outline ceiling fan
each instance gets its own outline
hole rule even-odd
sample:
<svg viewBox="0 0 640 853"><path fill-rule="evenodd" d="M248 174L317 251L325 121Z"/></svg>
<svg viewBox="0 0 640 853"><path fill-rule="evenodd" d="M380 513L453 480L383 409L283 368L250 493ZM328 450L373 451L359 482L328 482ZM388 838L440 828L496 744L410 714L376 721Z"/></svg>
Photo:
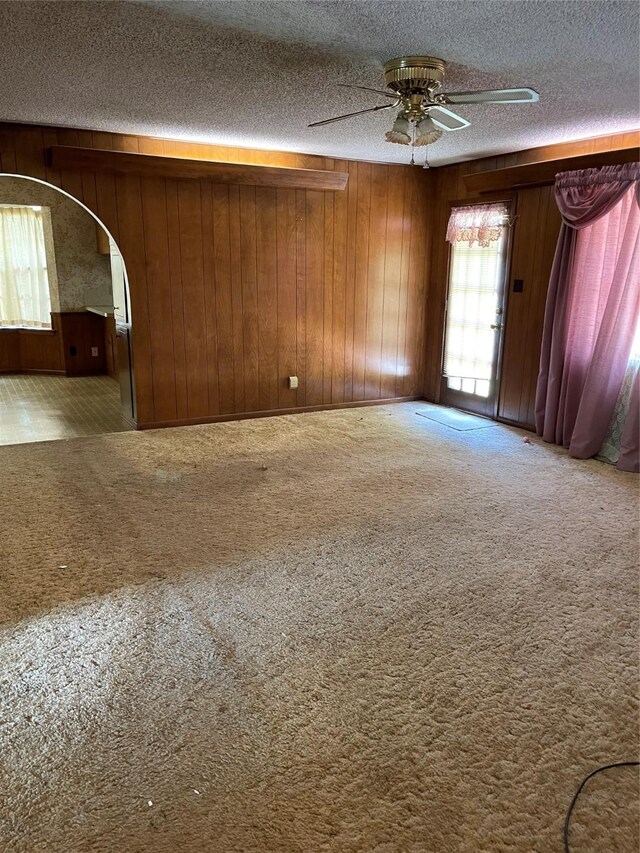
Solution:
<svg viewBox="0 0 640 853"><path fill-rule="evenodd" d="M343 84L338 85L372 92L390 98L393 102L312 123L308 127L321 126L365 114L384 110L400 108L392 128L384 135L388 142L407 145L424 146L434 143L447 131L456 131L469 126L470 122L446 107L450 105L533 103L539 101L539 94L529 87L463 92L440 92L444 77L446 63L443 59L427 56L408 56L390 60L384 64L385 81L389 91L372 89L368 87Z"/></svg>

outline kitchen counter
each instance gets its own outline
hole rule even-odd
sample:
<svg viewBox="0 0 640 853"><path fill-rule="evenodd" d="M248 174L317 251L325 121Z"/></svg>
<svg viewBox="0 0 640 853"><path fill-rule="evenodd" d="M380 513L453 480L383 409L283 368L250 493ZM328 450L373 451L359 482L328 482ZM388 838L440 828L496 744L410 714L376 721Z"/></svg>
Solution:
<svg viewBox="0 0 640 853"><path fill-rule="evenodd" d="M93 313L106 318L114 315L114 306L108 305L99 305L95 306L86 306L86 310Z"/></svg>

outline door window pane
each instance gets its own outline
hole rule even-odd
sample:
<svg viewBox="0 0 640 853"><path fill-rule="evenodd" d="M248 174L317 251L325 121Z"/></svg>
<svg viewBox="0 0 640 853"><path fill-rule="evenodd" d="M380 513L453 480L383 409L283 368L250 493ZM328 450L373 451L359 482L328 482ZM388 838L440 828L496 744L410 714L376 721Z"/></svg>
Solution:
<svg viewBox="0 0 640 853"><path fill-rule="evenodd" d="M497 311L500 307L501 287L506 239L506 227L502 227L500 239L494 241L487 247L475 243L471 246L463 242L452 244L451 253L444 363L444 373L450 388L484 397L489 397L490 382L494 374L494 362L496 350L496 331L490 327L499 322ZM450 384L452 380L456 380L456 386Z"/></svg>

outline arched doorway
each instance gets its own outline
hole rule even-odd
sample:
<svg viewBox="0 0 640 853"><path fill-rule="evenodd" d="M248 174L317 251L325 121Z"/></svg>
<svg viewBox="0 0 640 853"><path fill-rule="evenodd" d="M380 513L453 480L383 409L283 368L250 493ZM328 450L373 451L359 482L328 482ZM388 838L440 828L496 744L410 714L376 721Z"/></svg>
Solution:
<svg viewBox="0 0 640 853"><path fill-rule="evenodd" d="M135 428L136 410L131 340L132 318L126 265L114 237L95 213L70 193L44 180L24 175L0 172L0 324L0 380L2 384L0 423L0 443L8 444L111 432Z"/></svg>

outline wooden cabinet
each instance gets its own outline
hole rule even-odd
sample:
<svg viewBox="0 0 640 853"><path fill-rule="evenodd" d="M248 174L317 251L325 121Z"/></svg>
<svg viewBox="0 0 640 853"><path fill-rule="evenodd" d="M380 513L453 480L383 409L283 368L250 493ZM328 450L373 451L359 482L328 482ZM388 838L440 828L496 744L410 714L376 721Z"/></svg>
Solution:
<svg viewBox="0 0 640 853"><path fill-rule="evenodd" d="M71 376L104 374L106 370L104 318L89 311L60 313L62 339L64 350L64 365L66 375Z"/></svg>
<svg viewBox="0 0 640 853"><path fill-rule="evenodd" d="M136 419L135 398L135 390L133 379L131 348L131 328L125 325L116 324L115 328L118 376L120 387L122 414L129 422L134 423Z"/></svg>
<svg viewBox="0 0 640 853"><path fill-rule="evenodd" d="M114 317L107 317L104 324L105 332L104 344L106 361L106 369L109 376L118 380L118 362L117 351L116 326Z"/></svg>

